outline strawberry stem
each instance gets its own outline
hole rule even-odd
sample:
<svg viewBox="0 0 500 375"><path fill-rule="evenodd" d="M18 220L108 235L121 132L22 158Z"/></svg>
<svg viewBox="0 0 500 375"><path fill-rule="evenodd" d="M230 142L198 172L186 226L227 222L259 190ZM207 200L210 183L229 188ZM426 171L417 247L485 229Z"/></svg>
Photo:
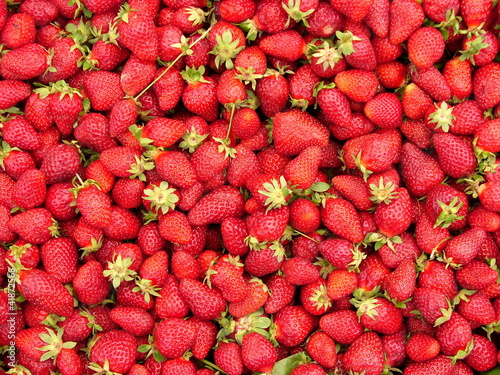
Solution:
<svg viewBox="0 0 500 375"><path fill-rule="evenodd" d="M156 78L144 89L134 98L134 100L138 100L141 96L167 73L184 55L186 55L189 50L201 40L204 39L211 29L211 27L209 27L201 36L192 43L190 44L188 48L182 51L182 53L177 56L160 75Z"/></svg>

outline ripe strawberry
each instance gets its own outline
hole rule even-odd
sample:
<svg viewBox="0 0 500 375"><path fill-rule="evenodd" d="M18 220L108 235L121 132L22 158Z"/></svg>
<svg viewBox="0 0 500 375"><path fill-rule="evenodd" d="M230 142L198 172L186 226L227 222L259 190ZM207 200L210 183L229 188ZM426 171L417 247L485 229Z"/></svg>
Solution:
<svg viewBox="0 0 500 375"><path fill-rule="evenodd" d="M350 295L356 288L357 284L357 280L356 273L346 270L336 269L331 272L328 276L326 286L326 291L329 298L335 301L339 300L345 297Z"/></svg>
<svg viewBox="0 0 500 375"><path fill-rule="evenodd" d="M80 166L80 154L75 146L63 143L52 146L47 150L40 169L44 173L47 184L52 184L60 182L65 182L70 180L74 177Z"/></svg>
<svg viewBox="0 0 500 375"><path fill-rule="evenodd" d="M307 199L303 198L299 198L292 202L289 208L290 214L289 221L289 225L295 229L301 232L306 234L314 232L319 227L321 219L320 214L319 208L311 201Z"/></svg>
<svg viewBox="0 0 500 375"><path fill-rule="evenodd" d="M144 336L153 333L154 322L153 317L146 311L138 307L117 307L112 309L110 313L111 319L118 325L126 331L136 336Z"/></svg>
<svg viewBox="0 0 500 375"><path fill-rule="evenodd" d="M495 367L497 363L496 359L498 354L496 346L489 340L485 337L477 334L473 334L472 337L474 345L468 356L464 359L466 364L470 366L473 370L482 372L487 371Z"/></svg>
<svg viewBox="0 0 500 375"><path fill-rule="evenodd" d="M411 205L410 197L406 188L397 188L393 193L398 195L388 204L384 202L379 203L374 213L374 218L380 233L389 239L402 233L408 228L411 223L411 213L410 215Z"/></svg>
<svg viewBox="0 0 500 375"><path fill-rule="evenodd" d="M35 244L40 244L44 243L57 234L58 230L57 222L55 221L49 211L46 208L36 207L20 213L10 218L6 226L12 231L16 233L26 241Z"/></svg>
<svg viewBox="0 0 500 375"><path fill-rule="evenodd" d="M103 275L103 268L99 262L91 260L79 268L73 279L73 286L75 294L80 302L87 305L94 305L103 301L107 297L110 288L108 280Z"/></svg>
<svg viewBox="0 0 500 375"><path fill-rule="evenodd" d="M471 322L481 325L487 325L493 323L495 320L495 309L489 299L487 295L477 292L470 296L462 296L458 306L458 312L466 319Z"/></svg>
<svg viewBox="0 0 500 375"><path fill-rule="evenodd" d="M456 265L465 265L471 262L476 256L481 247L486 236L486 232L480 228L473 228L454 237L448 242L444 251L447 262Z"/></svg>
<svg viewBox="0 0 500 375"><path fill-rule="evenodd" d="M243 268L238 263L238 258L227 257L229 258L217 260L210 268L207 272L208 281L220 290L225 300L229 302L238 302L244 300L249 293L249 285L242 275L240 268Z"/></svg>
<svg viewBox="0 0 500 375"><path fill-rule="evenodd" d="M259 46L266 55L278 58L290 62L296 61L302 56L306 49L306 45L302 37L299 33L293 30L288 30L265 37L260 41ZM279 47L286 44L288 46L287 50L284 50Z"/></svg>
<svg viewBox="0 0 500 375"><path fill-rule="evenodd" d="M171 318L184 318L189 313L189 308L181 295L179 289L179 283L173 274L169 274L161 290L161 296L156 298L155 305L155 314L162 319Z"/></svg>
<svg viewBox="0 0 500 375"><path fill-rule="evenodd" d="M402 326L402 316L401 311L396 308L391 302L383 298L371 298L354 304L358 307L358 316L360 316L360 322L364 327L379 333L388 334L392 334L400 330Z"/></svg>
<svg viewBox="0 0 500 375"><path fill-rule="evenodd" d="M452 364L452 360L444 355L440 355L428 361L413 363L408 365L404 372L405 375L422 375L431 373L436 374L450 375L454 374L456 370Z"/></svg>
<svg viewBox="0 0 500 375"><path fill-rule="evenodd" d="M437 101L448 101L451 97L451 89L448 83L442 73L436 68L436 67L432 66L426 69L419 69L417 68L409 69L412 81L428 94L431 98Z"/></svg>
<svg viewBox="0 0 500 375"><path fill-rule="evenodd" d="M4 110L14 106L19 102L29 97L30 95L30 88L28 83L17 80L3 80L0 84L0 92L1 96L0 103L0 109Z"/></svg>
<svg viewBox="0 0 500 375"><path fill-rule="evenodd" d="M447 185L441 184L432 188L427 196L425 209L429 219L435 222L435 226L440 226L444 228L448 228L453 231L462 229L466 224L469 207L467 198L465 194Z"/></svg>
<svg viewBox="0 0 500 375"><path fill-rule="evenodd" d="M347 1L343 0L334 0L331 4L335 10L339 12L345 16L355 21L361 21L368 13L371 7L371 2L364 0L358 0L351 3Z"/></svg>
<svg viewBox="0 0 500 375"><path fill-rule="evenodd" d="M179 289L183 298L193 313L196 318L203 320L210 320L218 318L225 309L225 302L220 292L215 289L211 289L200 281L187 279L182 279L180 282Z"/></svg>
<svg viewBox="0 0 500 375"><path fill-rule="evenodd" d="M203 66L198 69L194 69L188 68L181 73L183 78L187 81L187 85L183 92L182 97L183 103L188 110L210 122L215 120L218 116L218 108L219 104L216 97L216 82L210 77L204 77L205 70Z"/></svg>
<svg viewBox="0 0 500 375"><path fill-rule="evenodd" d="M298 305L290 305L283 308L274 316L275 334L275 339L282 345L289 347L297 346L303 342L314 328L317 322L313 316L306 312L302 306Z"/></svg>
<svg viewBox="0 0 500 375"><path fill-rule="evenodd" d="M2 59L1 68L1 72L5 79L20 80L28 80L43 74L48 67L48 53L42 46L36 43L30 43L14 49L6 53ZM24 61L24 64L19 64L19 61Z"/></svg>
<svg viewBox="0 0 500 375"><path fill-rule="evenodd" d="M415 31L408 40L408 54L410 59L415 66L420 69L425 69L430 67L441 58L444 52L445 46L444 40L442 34L437 29L430 27L422 27Z"/></svg>
<svg viewBox="0 0 500 375"><path fill-rule="evenodd" d="M263 372L271 372L277 359L277 354L271 342L262 335L256 332L250 332L243 337L241 349L241 356L244 364L250 371Z"/></svg>
<svg viewBox="0 0 500 375"><path fill-rule="evenodd" d="M147 87L150 82L154 79L156 71L156 65L154 61L150 61L142 60L133 54L132 54L128 60L124 64L120 77L120 82L122 89L126 95L133 96L138 94ZM177 71L174 67L172 70Z"/></svg>
<svg viewBox="0 0 500 375"><path fill-rule="evenodd" d="M426 154L411 143L406 143L402 146L401 157L401 171L403 179L406 184L408 191L413 195L419 197L426 195L433 186L440 183L444 179L445 175L438 163L432 156Z"/></svg>
<svg viewBox="0 0 500 375"><path fill-rule="evenodd" d="M2 43L5 44L8 49L15 49L34 42L36 35L36 26L32 17L25 13L16 13L8 18L2 30Z"/></svg>
<svg viewBox="0 0 500 375"><path fill-rule="evenodd" d="M390 43L395 45L403 42L409 38L422 24L424 21L425 15L421 5L417 2L413 0L398 0L392 2L390 6L390 14L389 37Z"/></svg>
<svg viewBox="0 0 500 375"><path fill-rule="evenodd" d="M443 74L447 82L450 87L452 95L457 97L459 100L463 100L470 96L472 92L472 67L471 63L467 60L462 60L458 57L448 60L445 65L443 72Z"/></svg>
<svg viewBox="0 0 500 375"><path fill-rule="evenodd" d="M401 262L397 268L389 275L384 279L383 286L389 297L393 300L401 302L411 298L416 287L416 277L415 264L413 260L406 260Z"/></svg>
<svg viewBox="0 0 500 375"><path fill-rule="evenodd" d="M295 293L295 286L289 283L285 277L278 275L272 275L268 280L266 285L269 290L269 296L264 306L265 312L269 314L275 313L279 311L285 306L289 304L292 300Z"/></svg>
<svg viewBox="0 0 500 375"><path fill-rule="evenodd" d="M487 121L484 125L480 127L476 130L475 135L477 137L476 146L483 150L491 152L498 152L500 149L500 144L497 132L500 127L500 121L494 120L490 120L492 121Z"/></svg>
<svg viewBox="0 0 500 375"><path fill-rule="evenodd" d="M472 144L469 142L452 134L446 133L436 133L433 138L433 143L437 152L440 165L444 172L454 178L460 178L471 174L477 166L477 161L474 155ZM449 155L454 155L453 160L449 159Z"/></svg>
<svg viewBox="0 0 500 375"><path fill-rule="evenodd" d="M120 43L124 46L129 49L139 58L146 61L154 61L158 56L158 39L156 36L156 32L154 23L152 19L134 9L128 8L122 8L118 16L121 19L117 26L120 37Z"/></svg>
<svg viewBox="0 0 500 375"><path fill-rule="evenodd" d="M298 109L293 109L286 112L280 112L274 116L273 125L273 135L275 148L278 153L285 156L298 155L303 150L309 146L316 146L325 147L328 143L328 129L311 115ZM297 135L304 135L307 134L307 137Z"/></svg>
<svg viewBox="0 0 500 375"><path fill-rule="evenodd" d="M11 119L7 122L3 124L3 139L12 147L17 147L23 150L35 150L41 147L41 136L23 116L18 116Z"/></svg>
<svg viewBox="0 0 500 375"><path fill-rule="evenodd" d="M423 118L426 111L433 102L429 95L418 86L414 83L410 83L405 87L402 99L403 110L405 115L409 118L413 120L418 120Z"/></svg>
<svg viewBox="0 0 500 375"><path fill-rule="evenodd" d="M413 295L413 301L416 307L426 322L433 325L439 325L449 319L452 312L450 308L450 302L443 293L435 289L421 287L416 289Z"/></svg>
<svg viewBox="0 0 500 375"><path fill-rule="evenodd" d="M23 297L35 305L42 307L46 311L62 316L70 317L73 313L73 299L68 291L56 277L44 271L37 269L23 270L19 271L20 287L20 291Z"/></svg>
<svg viewBox="0 0 500 375"><path fill-rule="evenodd" d="M122 208L118 206L113 205L111 208L111 216L110 225L104 229L105 235L111 239L118 240L128 240L136 238L141 225L140 219L132 212Z"/></svg>
<svg viewBox="0 0 500 375"><path fill-rule="evenodd" d="M194 345L195 341L196 326L192 322L178 318L170 318L161 321L156 327L154 331L154 342L161 354L167 358L178 358L180 356Z"/></svg>
<svg viewBox="0 0 500 375"><path fill-rule="evenodd" d="M82 146L87 147L97 152L102 152L107 149L117 146L116 140L109 135L109 122L107 117L97 112L93 112L83 115L74 131L75 138L79 141Z"/></svg>
<svg viewBox="0 0 500 375"><path fill-rule="evenodd" d="M497 282L494 279L494 275L491 268L486 264L477 260L473 260L462 268L456 271L456 279L459 284L464 288L470 290L481 290L486 288Z"/></svg>
<svg viewBox="0 0 500 375"><path fill-rule="evenodd" d="M193 325L194 324L198 334L195 340L195 342L191 350L192 350L193 354L196 359L203 359L207 357L210 351L215 344L217 335L218 329L214 322L201 320L194 318L189 319Z"/></svg>
<svg viewBox="0 0 500 375"><path fill-rule="evenodd" d="M464 0L461 5L461 13L462 17L468 28L468 30L472 30L476 29L487 20L489 15L492 10L491 4L487 1L482 0L476 2L468 0Z"/></svg>
<svg viewBox="0 0 500 375"><path fill-rule="evenodd" d="M309 284L316 281L320 276L319 272L312 263L303 258L297 257L293 257L283 262L282 268L284 275L288 281L290 283L294 285L304 285Z"/></svg>
<svg viewBox="0 0 500 375"><path fill-rule="evenodd" d="M40 255L46 271L50 274L54 275L61 283L66 284L72 282L73 279L77 271L78 253L77 248L72 240L68 238L62 237L60 238L52 238L43 244L40 248Z"/></svg>
<svg viewBox="0 0 500 375"><path fill-rule="evenodd" d="M465 351L472 338L472 332L469 324L466 319L456 312L452 312L449 320L448 320L436 328L436 338L439 342L441 346L441 352L446 355L451 356L455 356L461 351Z"/></svg>
<svg viewBox="0 0 500 375"><path fill-rule="evenodd" d="M7 252L4 258L12 263L20 263L25 269L37 268L40 261L40 252L38 246L33 245L22 240L17 240L9 247Z"/></svg>
<svg viewBox="0 0 500 375"><path fill-rule="evenodd" d="M472 83L472 88L475 99L479 105L484 110L494 106L500 102L500 95L497 84L497 79L500 73L500 64L498 63L492 62L477 69L474 75Z"/></svg>
<svg viewBox="0 0 500 375"><path fill-rule="evenodd" d="M264 208L257 210L248 217L246 221L250 238L250 244L256 244L262 242L270 242L278 240L283 234L287 226L289 218L289 209L286 205L272 210L267 210Z"/></svg>
<svg viewBox="0 0 500 375"><path fill-rule="evenodd" d="M283 6L282 0L267 0L258 3L256 9L254 16L252 19L257 29L270 34L275 34L281 31L283 31L292 27L296 24L294 20L289 18L288 14ZM252 33L250 37L256 37Z"/></svg>
<svg viewBox="0 0 500 375"><path fill-rule="evenodd" d="M90 360L94 363L96 368L106 366L104 362L107 362L109 367L109 371L124 373L128 371L134 363L135 359L136 341L134 336L124 331L112 330L103 334L92 347L90 351Z"/></svg>
<svg viewBox="0 0 500 375"><path fill-rule="evenodd" d="M256 88L256 94L259 100L262 111L266 117L273 117L279 112L283 110L288 101L289 91L289 82L284 76L277 71L268 71L269 74L258 80Z"/></svg>
<svg viewBox="0 0 500 375"><path fill-rule="evenodd" d="M243 360L241 354L241 346L234 342L219 341L213 353L214 357L215 364L225 372L229 375L241 375L244 371L244 367Z"/></svg>
<svg viewBox="0 0 500 375"><path fill-rule="evenodd" d="M228 311L233 317L238 318L242 318L249 315L258 310L264 305L268 298L269 294L266 286L260 279L256 278L252 278L248 277L248 282L249 288L245 298L240 301L234 302L230 302L228 307Z"/></svg>
<svg viewBox="0 0 500 375"><path fill-rule="evenodd" d="M93 109L97 111L104 111L111 110L116 103L123 98L124 94L121 88L120 81L120 75L117 73L102 71L93 71L86 76L84 83L84 89L90 100L90 103Z"/></svg>
<svg viewBox="0 0 500 375"><path fill-rule="evenodd" d="M382 342L379 336L374 332L366 332L355 340L348 349L342 359L342 362L346 370L353 372L360 373L364 372L367 375L377 375L382 372L384 365L384 359Z"/></svg>
<svg viewBox="0 0 500 375"><path fill-rule="evenodd" d="M93 183L87 180L86 182L72 189L76 199L76 206L82 215L89 224L97 228L105 228L110 224L111 216L111 199L105 194Z"/></svg>
<svg viewBox="0 0 500 375"><path fill-rule="evenodd" d="M334 81L337 86L348 98L357 102L366 102L375 96L379 83L374 73L372 72L359 69L351 69L338 73L335 77Z"/></svg>
<svg viewBox="0 0 500 375"><path fill-rule="evenodd" d="M12 200L20 207L24 209L30 209L41 205L45 200L47 189L45 176L39 169L28 169L22 174L12 188Z"/></svg>
<svg viewBox="0 0 500 375"><path fill-rule="evenodd" d="M411 336L406 345L406 351L408 355L413 361L418 362L424 362L436 357L440 351L440 346L439 342L435 338L428 334L424 332L417 332Z"/></svg>
<svg viewBox="0 0 500 375"><path fill-rule="evenodd" d="M187 216L191 225L204 225L212 223L221 223L225 218L232 217L242 217L244 202L241 193L235 188L228 186L223 186L225 187L216 188L197 202L194 207L190 210Z"/></svg>
<svg viewBox="0 0 500 375"><path fill-rule="evenodd" d="M440 252L445 248L447 241L451 238L448 229L440 227L436 227L434 222L430 219L426 213L422 214L417 222L415 230L415 235L418 247L423 251L428 254Z"/></svg>
<svg viewBox="0 0 500 375"><path fill-rule="evenodd" d="M354 243L362 242L363 238L362 230L359 216L354 207L347 201L341 198L326 198L325 205L321 212L323 222L328 229L334 233Z"/></svg>
<svg viewBox="0 0 500 375"><path fill-rule="evenodd" d="M40 81L45 84L48 84L52 82L56 83L61 80L66 80L76 75L80 71L79 67L83 58L82 53L73 39L69 38L63 38L55 40L51 47L51 56L50 67L44 74L40 76Z"/></svg>
<svg viewBox="0 0 500 375"><path fill-rule="evenodd" d="M458 294L458 291L454 272L444 264L435 260L428 260L422 265L418 280L418 287L425 287L438 290L451 300Z"/></svg>

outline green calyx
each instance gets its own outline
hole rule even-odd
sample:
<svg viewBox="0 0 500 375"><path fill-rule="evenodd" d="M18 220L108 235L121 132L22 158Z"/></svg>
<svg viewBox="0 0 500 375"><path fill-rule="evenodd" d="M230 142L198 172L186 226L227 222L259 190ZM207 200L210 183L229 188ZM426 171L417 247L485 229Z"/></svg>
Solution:
<svg viewBox="0 0 500 375"><path fill-rule="evenodd" d="M303 21L304 26L309 27L307 20L312 14L315 9L310 9L306 11L300 11L301 0L289 0L287 4L282 3L283 8L284 8L288 15L288 19L285 26L288 27L292 19L297 22Z"/></svg>
<svg viewBox="0 0 500 375"><path fill-rule="evenodd" d="M453 107L449 105L445 102L443 102L438 106L436 103L436 111L432 112L428 117L429 122L435 124L435 128L436 130L440 129L445 132L448 132L453 125L453 121L457 118L452 114L453 110Z"/></svg>
<svg viewBox="0 0 500 375"><path fill-rule="evenodd" d="M438 227L447 228L451 225L454 221L463 219L465 216L459 216L458 213L461 207L463 206L464 202L459 201L458 197L454 197L449 204L445 204L445 203L441 201L437 201L442 211L439 215L434 225L434 228Z"/></svg>
<svg viewBox="0 0 500 375"><path fill-rule="evenodd" d="M203 142L208 136L208 134L201 135L197 133L196 134L196 130L191 132L186 132L184 136L181 138L184 139L180 142L179 147L184 150L186 150L190 153L193 153Z"/></svg>
<svg viewBox="0 0 500 375"><path fill-rule="evenodd" d="M130 178L137 178L141 181L146 181L146 177L144 174L145 171L152 170L155 166L154 162L153 162L148 158L143 155L141 157L135 156L135 163L131 164L130 169L127 171L131 174Z"/></svg>
<svg viewBox="0 0 500 375"><path fill-rule="evenodd" d="M351 54L354 53L354 48L353 43L354 41L358 41L362 40L358 37L353 35L352 32L348 31L345 32L337 31L336 36L338 40L336 46L338 50L342 55L346 56Z"/></svg>
<svg viewBox="0 0 500 375"><path fill-rule="evenodd" d="M32 90L39 95L41 99L46 99L49 95L59 93L61 101L66 95L72 98L76 95L82 98L83 96L79 90L70 86L65 80L60 80L56 82L51 82L48 86L37 83L33 84L39 88Z"/></svg>
<svg viewBox="0 0 500 375"><path fill-rule="evenodd" d="M14 244L9 247L9 252L15 262L16 262L20 261L21 257L26 253L27 249L31 248L33 246L29 243L27 243L23 245L16 245Z"/></svg>
<svg viewBox="0 0 500 375"><path fill-rule="evenodd" d="M290 199L292 191L288 188L288 184L284 176L280 176L279 180L273 179L269 182L264 183L263 186L264 190L259 190L258 192L263 195L267 197L264 204L266 207L266 212L274 208L279 208L287 204L288 199Z"/></svg>
<svg viewBox="0 0 500 375"><path fill-rule="evenodd" d="M38 336L48 345L36 349L45 352L42 356L40 360L42 362L52 358L55 362L57 356L63 348L68 349L74 348L77 344L74 342L63 342L62 337L63 333L62 329L58 330L56 335L53 329L47 328L47 333L43 333Z"/></svg>
<svg viewBox="0 0 500 375"><path fill-rule="evenodd" d="M161 289L162 288L155 285L152 285L152 284L151 280L146 279L142 279L138 277L136 277L136 281L135 282L136 286L131 290L134 292L140 292L144 295L144 299L147 304L151 301L151 296L161 297L162 296L158 293Z"/></svg>
<svg viewBox="0 0 500 375"><path fill-rule="evenodd" d="M257 79L261 79L264 75L255 73L255 68L251 67L246 68L240 67L236 67L236 72L237 72L236 76L239 80L245 84L250 84L253 90L257 89L256 88Z"/></svg>
<svg viewBox="0 0 500 375"><path fill-rule="evenodd" d="M324 42L322 46L317 49L312 55L313 57L317 58L315 63L319 65L321 64L325 70L334 68L335 64L343 58L339 50L335 47L331 46L328 42Z"/></svg>
<svg viewBox="0 0 500 375"><path fill-rule="evenodd" d="M165 214L171 210L174 210L177 202L179 201L179 197L175 193L176 189L170 187L167 181L162 181L159 186L154 184L152 189L144 189L144 195L145 193L144 199L151 201L151 207Z"/></svg>
<svg viewBox="0 0 500 375"><path fill-rule="evenodd" d="M480 53L480 51L490 46L486 43L483 36L479 35L473 39L471 37L466 43L466 49L459 51L461 55L460 54L459 61L469 60L475 66L474 56Z"/></svg>
<svg viewBox="0 0 500 375"><path fill-rule="evenodd" d="M399 195L396 191L395 193L396 187L392 181L385 183L383 178L380 178L378 186L374 184L369 185L371 195L370 200L377 204L383 203L388 204Z"/></svg>
<svg viewBox="0 0 500 375"><path fill-rule="evenodd" d="M129 269L133 262L133 259L129 257L124 258L119 254L114 261L108 261L108 268L103 271L103 275L111 281L114 288L118 288L123 281L129 281L134 280L134 276L137 274L136 271Z"/></svg>
<svg viewBox="0 0 500 375"><path fill-rule="evenodd" d="M379 250L382 246L387 245L393 252L397 252L394 247L394 244L398 244L402 243L402 239L398 236L394 236L390 238L378 232L371 232L366 235L362 243L365 245L373 244L375 250Z"/></svg>
<svg viewBox="0 0 500 375"><path fill-rule="evenodd" d="M187 67L184 71L181 71L181 75L184 80L189 84L191 84L199 82L208 83L209 81L204 78L205 71L205 67L203 65L198 68L199 69Z"/></svg>
<svg viewBox="0 0 500 375"><path fill-rule="evenodd" d="M98 364L94 362L90 362L88 366L88 368L94 372L94 375L121 375L123 374L116 373L111 371L110 368L109 360L105 358L104 364L101 366Z"/></svg>
<svg viewBox="0 0 500 375"><path fill-rule="evenodd" d="M313 305L314 306L316 307L318 311L325 311L329 309L332 305L332 300L328 297L326 287L326 285L321 284L318 288L313 290L313 294L309 299Z"/></svg>
<svg viewBox="0 0 500 375"><path fill-rule="evenodd" d="M98 250L102 247L103 239L103 237L100 237L96 240L93 236L90 241L90 244L86 246L81 248L81 250L83 250L81 257L82 258L83 258Z"/></svg>
<svg viewBox="0 0 500 375"><path fill-rule="evenodd" d="M216 35L216 44L212 50L208 53L215 55L215 64L218 69L223 63L227 69L234 69L234 64L232 60L234 58L246 47L244 46L239 46L239 39L233 40L233 35L230 30L227 30L222 33L222 35Z"/></svg>

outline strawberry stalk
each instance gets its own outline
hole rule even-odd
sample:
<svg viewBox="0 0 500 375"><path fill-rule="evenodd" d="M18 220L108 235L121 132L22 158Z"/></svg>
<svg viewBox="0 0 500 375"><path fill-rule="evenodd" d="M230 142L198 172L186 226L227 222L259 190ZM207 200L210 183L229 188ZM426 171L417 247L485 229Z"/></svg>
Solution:
<svg viewBox="0 0 500 375"><path fill-rule="evenodd" d="M188 48L183 49L183 50L168 66L160 75L156 78L133 99L137 101L147 90L148 90L168 72L182 57L188 54L188 51L201 40L205 38L211 30L210 26L200 37L190 44L189 44Z"/></svg>

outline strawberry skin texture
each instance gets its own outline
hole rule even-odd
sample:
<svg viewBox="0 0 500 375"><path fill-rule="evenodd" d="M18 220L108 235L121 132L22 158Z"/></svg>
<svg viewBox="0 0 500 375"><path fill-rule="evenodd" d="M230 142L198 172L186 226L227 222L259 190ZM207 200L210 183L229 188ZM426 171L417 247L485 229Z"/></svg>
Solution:
<svg viewBox="0 0 500 375"><path fill-rule="evenodd" d="M194 345L196 332L196 326L191 321L187 321L179 318L171 318L161 321L156 327L154 333L154 339L157 347L161 354L168 358L176 358L180 356Z"/></svg>
<svg viewBox="0 0 500 375"><path fill-rule="evenodd" d="M109 361L109 367L110 371L121 373L125 373L131 368L135 361L136 343L135 337L131 334L124 331L112 330L111 331L104 333L95 344L90 351L90 360L101 366L103 366L106 360Z"/></svg>
<svg viewBox="0 0 500 375"><path fill-rule="evenodd" d="M38 269L32 269L30 270L24 270L19 273L19 277L21 282L20 287L21 294L30 302L58 315L69 317L73 314L73 299L68 291L56 277Z"/></svg>
<svg viewBox="0 0 500 375"><path fill-rule="evenodd" d="M342 359L344 365L347 370L357 373L364 373L366 375L380 375L383 369L384 361L384 355L381 338L374 332L366 332L355 340L351 345Z"/></svg>
<svg viewBox="0 0 500 375"><path fill-rule="evenodd" d="M307 147L315 145L325 148L328 144L329 133L326 127L311 115L298 109L293 109L286 112L280 112L274 116L273 129L274 144L276 149L279 154L287 156L297 155Z"/></svg>
<svg viewBox="0 0 500 375"><path fill-rule="evenodd" d="M321 211L322 220L325 226L334 233L354 243L358 243L363 241L363 235L359 216L353 205L347 201L341 198L328 198L326 201L325 206Z"/></svg>

